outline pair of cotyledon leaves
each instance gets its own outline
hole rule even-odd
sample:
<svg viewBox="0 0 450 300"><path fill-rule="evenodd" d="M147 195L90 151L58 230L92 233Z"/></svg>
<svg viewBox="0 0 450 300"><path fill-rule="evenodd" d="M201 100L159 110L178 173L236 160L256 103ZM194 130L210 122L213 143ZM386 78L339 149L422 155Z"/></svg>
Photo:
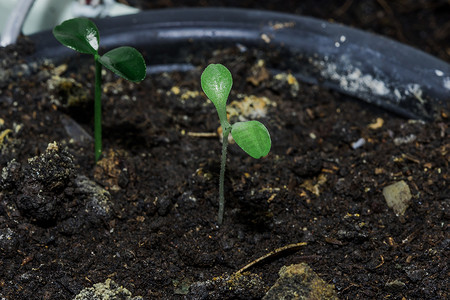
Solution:
<svg viewBox="0 0 450 300"><path fill-rule="evenodd" d="M232 85L232 77L230 71L224 66L220 64L210 64L204 71L201 76L201 82L202 88L206 95L214 104L219 115L222 127L227 126L231 126L231 134L236 143L248 154L252 157L257 159L265 156L269 153L271 146L271 142L270 135L266 127L258 121L237 122L231 125L228 124L226 113L226 104Z"/></svg>
<svg viewBox="0 0 450 300"><path fill-rule="evenodd" d="M134 48L126 46L113 49L101 56L98 54L99 40L99 31L95 24L87 18L74 18L64 22L53 29L53 34L58 41L64 45L72 49L81 53L94 55L95 59L107 68L116 74L130 81L137 82L143 80L146 75L146 67L144 59L140 53Z"/></svg>

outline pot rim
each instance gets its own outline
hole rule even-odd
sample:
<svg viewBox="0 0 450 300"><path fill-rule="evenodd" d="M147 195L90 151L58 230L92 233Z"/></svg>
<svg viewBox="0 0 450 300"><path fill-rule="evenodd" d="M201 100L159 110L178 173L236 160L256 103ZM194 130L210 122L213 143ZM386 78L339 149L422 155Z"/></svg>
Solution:
<svg viewBox="0 0 450 300"><path fill-rule="evenodd" d="M302 63L277 68L279 72L290 72L296 77L309 83L319 84L376 105L408 118L432 120L439 117L443 109L448 111L450 88L450 64L421 51L388 38L343 25L308 17L268 11L234 8L174 8L144 11L136 14L95 20L100 31L101 45L106 48L124 45L150 49L152 54L163 54L169 50L182 49L184 54L197 50L200 43L219 46L240 44L246 47L256 47L264 49L282 48L291 54L291 62L300 61ZM37 52L29 59L50 58L60 60L74 55L73 51L62 46L52 37L51 30L28 36L36 45ZM171 60L170 56L165 63L170 64L187 63L186 59L175 57ZM151 56L147 59L151 69L154 63Z"/></svg>

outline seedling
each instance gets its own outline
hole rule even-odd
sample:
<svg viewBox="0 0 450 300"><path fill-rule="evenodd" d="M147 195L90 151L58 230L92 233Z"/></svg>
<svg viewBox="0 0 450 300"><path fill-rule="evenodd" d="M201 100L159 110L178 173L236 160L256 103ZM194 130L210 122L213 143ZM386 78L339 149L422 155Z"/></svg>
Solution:
<svg viewBox="0 0 450 300"><path fill-rule="evenodd" d="M224 211L224 181L226 158L228 142L228 137L230 132L237 145L241 147L244 151L252 157L258 159L265 156L269 153L271 146L271 142L270 135L266 127L258 121L237 122L231 125L228 121L226 111L226 104L232 85L232 77L230 71L224 66L220 64L210 64L204 71L201 76L201 86L206 95L213 103L218 113L223 134L222 152L219 185L219 201L218 224L222 224Z"/></svg>
<svg viewBox="0 0 450 300"><path fill-rule="evenodd" d="M146 67L144 59L140 53L134 48L126 46L116 48L111 50L103 55L100 55L98 51L99 45L99 33L98 29L94 23L88 19L84 18L75 18L63 22L63 23L54 27L53 34L58 41L65 46L83 54L90 54L94 56L95 64L95 91L94 116L95 161L99 160L102 150L101 103L101 75L102 65L116 74L132 82L138 82L143 80L146 75Z"/></svg>

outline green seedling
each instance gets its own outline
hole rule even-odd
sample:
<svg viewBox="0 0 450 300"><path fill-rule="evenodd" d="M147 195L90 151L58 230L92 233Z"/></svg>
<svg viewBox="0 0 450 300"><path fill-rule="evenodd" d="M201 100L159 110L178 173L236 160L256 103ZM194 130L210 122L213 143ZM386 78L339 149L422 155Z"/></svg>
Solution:
<svg viewBox="0 0 450 300"><path fill-rule="evenodd" d="M224 180L228 139L230 132L236 144L252 157L258 159L265 156L269 153L271 146L271 142L270 135L266 127L258 121L235 122L233 125L228 122L226 110L226 104L232 85L232 77L230 71L224 66L220 64L210 64L204 71L201 76L201 86L206 95L213 103L218 113L223 133L222 151L219 188L219 201L218 224L222 224L223 219L225 199L224 198Z"/></svg>
<svg viewBox="0 0 450 300"><path fill-rule="evenodd" d="M116 48L111 50L103 55L100 55L98 51L99 45L99 33L98 29L94 23L88 19L84 18L75 18L63 22L63 23L54 27L53 34L58 41L65 46L83 54L90 54L94 56L95 64L95 87L94 122L95 156L95 161L99 160L102 150L101 103L101 75L102 65L119 76L133 82L138 82L143 80L146 75L146 65L143 57L136 49L126 46Z"/></svg>

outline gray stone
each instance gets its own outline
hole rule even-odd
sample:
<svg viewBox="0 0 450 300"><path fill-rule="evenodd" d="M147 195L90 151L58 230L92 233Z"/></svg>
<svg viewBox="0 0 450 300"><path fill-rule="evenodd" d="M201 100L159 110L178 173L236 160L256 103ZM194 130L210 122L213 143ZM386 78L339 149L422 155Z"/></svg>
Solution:
<svg viewBox="0 0 450 300"><path fill-rule="evenodd" d="M83 289L80 293L75 296L74 300L142 300L143 298L139 296L133 297L130 291L123 287L119 285L110 279L108 279L103 283L96 283L91 287Z"/></svg>

